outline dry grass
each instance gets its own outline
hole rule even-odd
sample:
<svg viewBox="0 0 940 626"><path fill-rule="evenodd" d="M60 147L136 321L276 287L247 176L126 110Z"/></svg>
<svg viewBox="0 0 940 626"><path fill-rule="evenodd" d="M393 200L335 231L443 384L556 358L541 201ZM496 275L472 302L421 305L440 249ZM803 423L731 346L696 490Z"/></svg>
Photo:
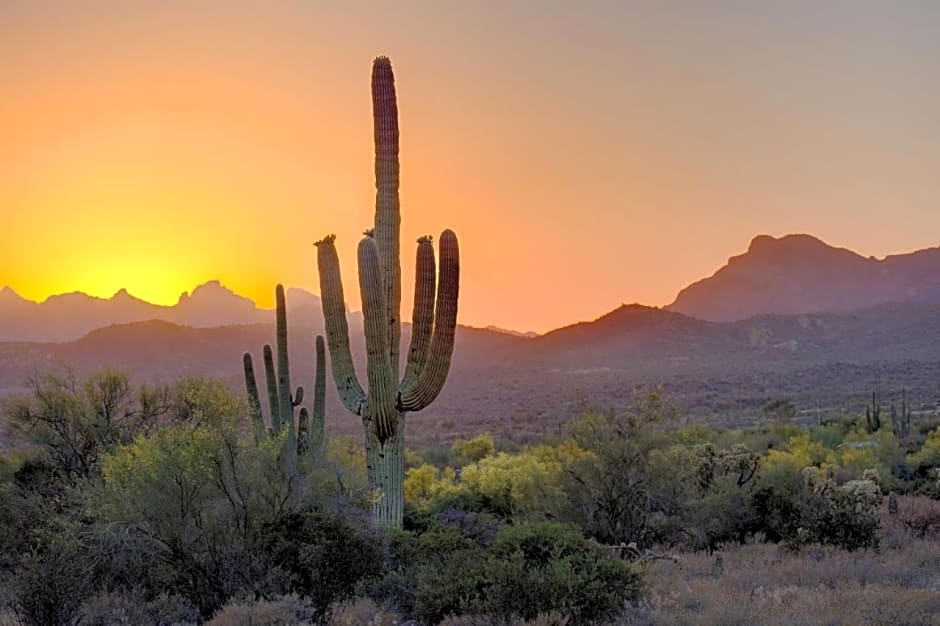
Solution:
<svg viewBox="0 0 940 626"><path fill-rule="evenodd" d="M715 556L699 553L682 556L678 565L668 562L657 562L647 567L649 590L642 604L617 623L624 625L742 625L795 626L817 624L848 626L867 624L898 625L940 625L940 543L913 537L901 524L887 526L881 549L877 551L846 552L835 548L812 546L794 554L774 545L763 544L733 547Z"/></svg>

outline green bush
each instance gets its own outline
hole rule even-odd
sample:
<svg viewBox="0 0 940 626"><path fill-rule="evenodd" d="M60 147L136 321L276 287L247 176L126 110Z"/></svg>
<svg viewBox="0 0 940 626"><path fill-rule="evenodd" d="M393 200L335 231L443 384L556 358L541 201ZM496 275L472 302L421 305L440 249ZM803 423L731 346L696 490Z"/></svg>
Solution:
<svg viewBox="0 0 940 626"><path fill-rule="evenodd" d="M555 611L580 624L608 617L623 608L625 602L637 600L641 587L640 577L623 561L613 557L603 547L585 538L573 527L555 523L539 523L506 528L496 538L487 567L488 592L486 603L489 612L507 618L515 616L533 620L539 613Z"/></svg>
<svg viewBox="0 0 940 626"><path fill-rule="evenodd" d="M454 527L439 525L419 536L403 532L393 538L391 551L394 556L385 574L364 589L367 594L379 600L397 601L400 611L428 624L436 624L448 616L475 615L500 620L533 619L540 613L555 611L579 624L611 616L621 609L625 602L635 600L640 592L640 578L627 563L616 558L594 541L586 539L576 528L556 523L538 523L503 528L488 549L463 535Z"/></svg>
<svg viewBox="0 0 940 626"><path fill-rule="evenodd" d="M382 568L382 554L378 537L367 531L364 522L361 528L355 527L343 517L311 511L301 513L289 513L267 524L262 531L261 548L273 566L280 569L286 577L283 589L299 594L308 600L318 620L326 615L331 604L351 598L358 582L374 574Z"/></svg>
<svg viewBox="0 0 940 626"><path fill-rule="evenodd" d="M784 542L792 547L815 543L836 546L849 550L877 547L880 524L877 513L881 500L881 493L877 483L871 480L852 480L840 486L830 479L817 477L818 470L808 466L801 473L781 465L762 479L760 488L755 491L751 500L751 508L756 521L755 529L764 533L768 539Z"/></svg>

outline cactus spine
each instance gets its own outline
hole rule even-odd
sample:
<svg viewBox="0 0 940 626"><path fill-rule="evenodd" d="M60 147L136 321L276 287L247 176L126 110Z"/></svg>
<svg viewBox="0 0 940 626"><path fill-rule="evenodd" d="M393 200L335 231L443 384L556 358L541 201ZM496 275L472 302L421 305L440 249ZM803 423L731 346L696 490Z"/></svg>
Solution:
<svg viewBox="0 0 940 626"><path fill-rule="evenodd" d="M335 383L344 407L362 418L365 434L367 474L377 497L373 505L373 515L384 524L401 526L403 509L403 465L405 412L422 410L436 398L446 379L454 343L459 285L459 252L456 234L446 229L439 238L440 276L436 278L434 251L430 236L418 239L415 295L411 344L403 377L399 378L400 310L401 295L399 249L400 223L397 101L390 59L380 56L373 61L372 78L375 154L376 204L374 227L358 245L359 283L362 301L366 342L368 393L360 385L351 358L344 294L334 236L328 236L316 243L322 303Z"/></svg>
<svg viewBox="0 0 940 626"><path fill-rule="evenodd" d="M325 438L324 432L325 382L320 382L324 368L323 359L323 338L317 335L317 382L315 386L313 403L315 415L319 406L319 427L314 417L314 428L318 430L318 445L311 451L309 444L309 414L305 408L301 408L295 430L294 411L303 402L304 390L299 385L292 396L289 364L285 293L282 285L276 285L276 329L277 371L271 345L264 344L263 355L270 413L270 429L265 428L259 393L251 355L247 351L243 356L245 381L251 419L256 442L260 442L267 432L278 435L282 428L286 428L285 452L282 456L283 471L287 477L296 473L298 457L305 458L310 462L315 462L322 450Z"/></svg>

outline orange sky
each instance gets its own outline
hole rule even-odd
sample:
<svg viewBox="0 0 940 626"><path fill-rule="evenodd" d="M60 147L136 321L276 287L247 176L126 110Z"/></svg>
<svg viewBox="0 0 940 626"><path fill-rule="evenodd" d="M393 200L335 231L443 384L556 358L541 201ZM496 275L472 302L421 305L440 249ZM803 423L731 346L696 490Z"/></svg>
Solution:
<svg viewBox="0 0 940 626"><path fill-rule="evenodd" d="M625 301L668 304L680 287L713 271L758 233L810 232L832 243L877 256L940 244L940 86L940 5L912 2L683 3L563 2L474 3L462 2L263 2L11 1L0 8L0 282L35 300L71 289L107 297L122 287L147 300L167 304L197 284L214 278L268 306L276 281L317 292L314 239L337 233L348 297L355 298L355 245L373 213L370 64L373 55L388 54L395 65L401 113L404 301L410 302L413 239L451 227L460 236L463 267L460 322L542 330L597 316Z"/></svg>

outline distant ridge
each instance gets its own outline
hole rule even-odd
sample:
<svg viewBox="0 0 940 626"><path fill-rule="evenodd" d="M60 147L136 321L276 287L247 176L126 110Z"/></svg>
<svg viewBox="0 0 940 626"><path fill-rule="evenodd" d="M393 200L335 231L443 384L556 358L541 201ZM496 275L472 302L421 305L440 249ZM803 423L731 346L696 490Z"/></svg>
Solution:
<svg viewBox="0 0 940 626"><path fill-rule="evenodd" d="M259 308L252 299L237 294L217 280L212 280L182 294L175 305L163 306L150 303L131 295L126 289L121 289L109 298L101 298L78 292L54 295L39 303L27 300L8 287L0 288L0 341L66 342L75 340L96 329L115 325L154 320L198 328L263 323L270 321L273 315L272 310ZM288 306L294 316L302 318L319 313L319 297L301 289L291 288L288 292Z"/></svg>
<svg viewBox="0 0 940 626"><path fill-rule="evenodd" d="M793 233L779 238L763 235L756 236L745 253L733 257L714 274L682 289L668 309L709 321L734 321L765 314L792 314L853 311L887 303L904 302L940 303L940 248L929 248L905 254L892 255L880 260L872 257L867 258L847 249L833 247L810 235Z"/></svg>
<svg viewBox="0 0 940 626"><path fill-rule="evenodd" d="M533 338L539 336L539 334L533 331L519 331L508 329L493 325L488 325L483 330L520 337L529 338Z"/></svg>
<svg viewBox="0 0 940 626"><path fill-rule="evenodd" d="M481 431L509 432L525 441L526 433L565 432L558 425L578 416L586 407L617 409L630 399L635 386L665 384L668 392L690 416L729 420L760 418L763 406L773 398L788 397L812 418L817 404L831 415L862 415L873 384L879 384L887 403L896 402L904 389L918 410L935 411L940 402L940 303L885 304L851 313L768 315L732 322L709 322L659 308L625 304L593 321L575 324L532 338L459 325L451 376L436 404L412 417L412 437L449 437ZM262 344L273 341L273 322L200 328L153 320L102 327L74 341L57 343L0 342L0 396L20 389L27 376L57 363L68 364L84 375L107 364L128 372L137 383L169 382L187 374L219 377L243 394L242 353L249 350L260 361ZM301 385L313 380L315 321L291 317L291 361ZM327 391L329 426L351 434L359 425L345 412L331 384ZM349 323L352 354L360 376L366 375L361 317L355 315ZM403 324L403 342L409 342L410 324Z"/></svg>

